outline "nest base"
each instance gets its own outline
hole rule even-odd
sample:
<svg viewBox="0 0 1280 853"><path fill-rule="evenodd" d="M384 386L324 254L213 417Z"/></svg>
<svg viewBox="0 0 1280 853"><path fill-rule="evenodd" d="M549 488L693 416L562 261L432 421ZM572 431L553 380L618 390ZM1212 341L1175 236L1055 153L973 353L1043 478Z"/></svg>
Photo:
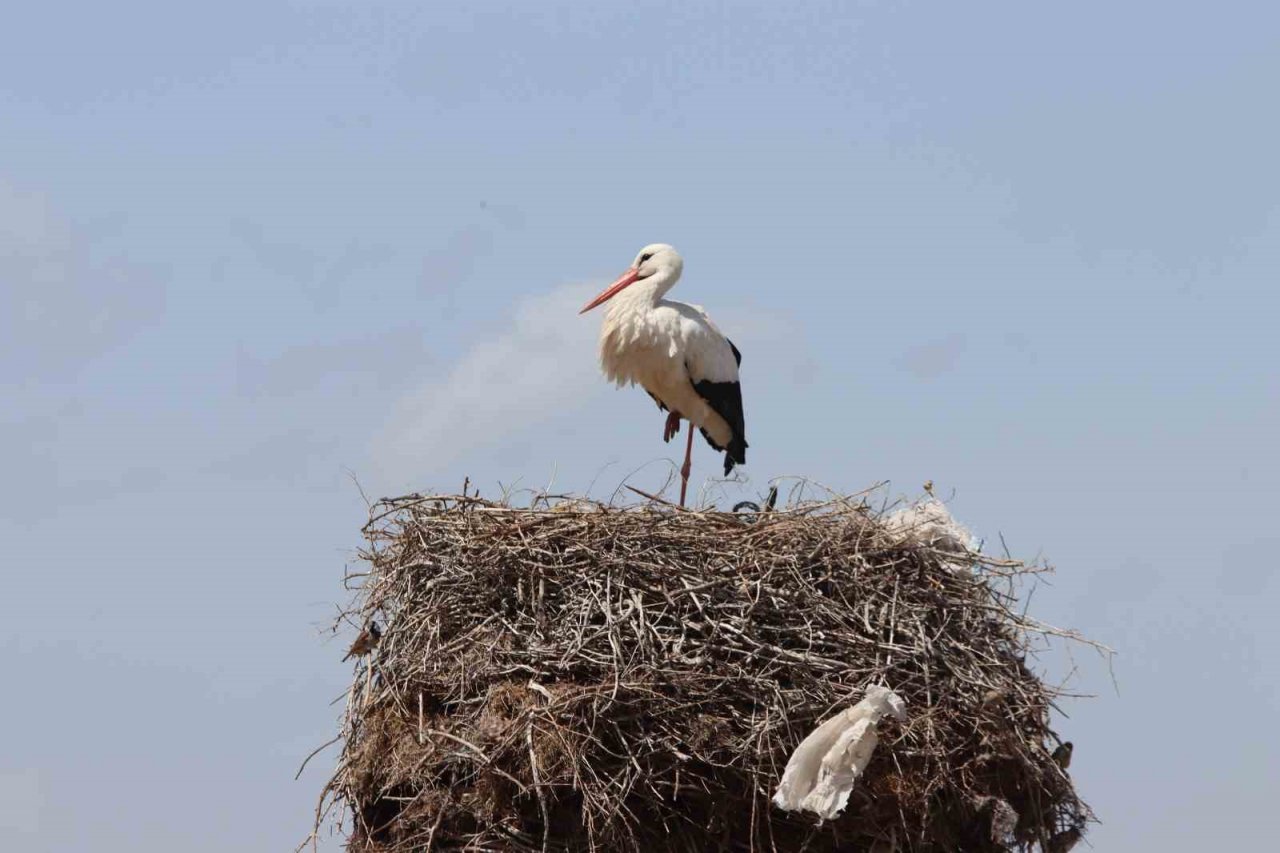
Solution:
<svg viewBox="0 0 1280 853"><path fill-rule="evenodd" d="M1027 659L1046 630L1019 613L1014 594L1017 581L1044 569L940 547L882 519L862 500L841 498L753 516L605 506L576 500L533 511L461 496L414 496L381 503L366 529L368 572L361 574L349 622L385 624L381 644L358 666L344 722L342 757L322 801L347 815L352 850L843 850L996 851L1050 847L1051 838L1082 832L1091 815L1050 753L1058 741L1048 722L1055 691L1028 670ZM770 801L792 749L822 720L857 701L869 684L884 684L907 700L908 720L882 722L879 747L841 817L825 823L776 809Z"/></svg>

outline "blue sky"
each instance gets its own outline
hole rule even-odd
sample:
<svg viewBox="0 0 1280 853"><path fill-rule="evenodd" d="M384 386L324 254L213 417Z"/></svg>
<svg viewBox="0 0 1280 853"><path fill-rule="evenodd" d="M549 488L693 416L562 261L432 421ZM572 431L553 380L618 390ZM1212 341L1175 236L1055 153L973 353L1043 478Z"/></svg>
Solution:
<svg viewBox="0 0 1280 853"><path fill-rule="evenodd" d="M23 851L286 849L304 837L331 752L293 781L300 760L333 732L347 675L340 643L324 636L358 539L366 492L546 485L607 495L625 478L653 488L669 473L676 450L660 444L661 416L641 392L612 390L595 372L596 317L575 310L650 241L675 243L687 262L674 296L705 305L741 348L751 463L723 495L757 494L774 475L807 475L849 492L886 478L897 496L932 478L962 521L1024 556L1046 555L1059 571L1034 597L1032 613L1117 647L1117 693L1101 661L1080 653L1075 684L1099 698L1067 704L1060 731L1077 743L1073 774L1104 822L1091 836L1097 850L1262 848L1280 756L1274 734L1280 650L1272 488L1280 475L1280 348L1275 338L1280 241L1279 15L1263 3L993 4L845 3L124 3L44 3L9 10L0 38L0 464L8 475L0 501L6 594L0 601L0 639L11 685L0 728L0 843ZM702 448L693 475L701 486L719 467Z"/></svg>

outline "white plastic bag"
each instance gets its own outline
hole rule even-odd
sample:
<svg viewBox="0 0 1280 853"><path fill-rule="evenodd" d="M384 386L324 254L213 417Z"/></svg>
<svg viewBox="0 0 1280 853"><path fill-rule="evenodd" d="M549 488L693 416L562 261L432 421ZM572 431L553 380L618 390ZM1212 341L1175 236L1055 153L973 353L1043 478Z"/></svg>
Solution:
<svg viewBox="0 0 1280 853"><path fill-rule="evenodd" d="M905 705L902 699L884 686L867 687L865 696L858 704L835 715L817 727L797 748L789 760L773 801L778 807L788 811L807 810L826 820L835 817L844 809L854 785L868 764L877 743L876 726L882 717L891 715L900 720L906 719Z"/></svg>
<svg viewBox="0 0 1280 853"><path fill-rule="evenodd" d="M935 498L930 497L899 508L887 514L882 521L885 527L897 535L923 545L958 557L962 557L977 549L977 544L971 532L954 519L946 505Z"/></svg>

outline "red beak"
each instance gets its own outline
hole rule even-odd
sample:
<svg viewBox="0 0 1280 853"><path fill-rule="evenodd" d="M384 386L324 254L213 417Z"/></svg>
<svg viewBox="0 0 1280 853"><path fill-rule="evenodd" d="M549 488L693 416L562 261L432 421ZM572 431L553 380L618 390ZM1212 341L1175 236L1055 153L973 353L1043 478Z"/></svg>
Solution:
<svg viewBox="0 0 1280 853"><path fill-rule="evenodd" d="M580 315L602 304L639 279L639 269L631 268L580 310Z"/></svg>

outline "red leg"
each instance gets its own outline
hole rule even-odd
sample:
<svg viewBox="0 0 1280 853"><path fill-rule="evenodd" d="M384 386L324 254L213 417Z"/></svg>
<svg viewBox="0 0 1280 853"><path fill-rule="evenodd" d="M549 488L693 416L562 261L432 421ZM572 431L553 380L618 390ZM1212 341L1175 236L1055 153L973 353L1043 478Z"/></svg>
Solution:
<svg viewBox="0 0 1280 853"><path fill-rule="evenodd" d="M680 427L679 423L681 416L676 412L670 412L667 417L665 424L663 437L665 442L669 442L672 438L678 434Z"/></svg>
<svg viewBox="0 0 1280 853"><path fill-rule="evenodd" d="M689 427L685 461L681 469L681 482L680 505L682 508L685 504L688 479L691 471L691 455L693 442L694 428L692 421L689 421Z"/></svg>

